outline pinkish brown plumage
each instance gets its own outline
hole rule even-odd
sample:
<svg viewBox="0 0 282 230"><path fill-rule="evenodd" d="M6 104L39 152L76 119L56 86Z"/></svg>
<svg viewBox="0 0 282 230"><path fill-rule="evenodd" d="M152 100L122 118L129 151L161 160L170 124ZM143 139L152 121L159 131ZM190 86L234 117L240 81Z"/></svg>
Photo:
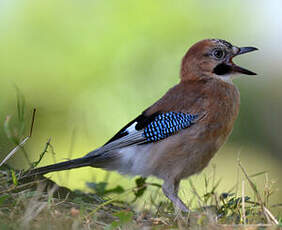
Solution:
<svg viewBox="0 0 282 230"><path fill-rule="evenodd" d="M99 167L109 170L116 170L121 173L132 175L155 176L164 180L163 189L164 194L179 208L183 211L189 210L177 195L180 180L201 171L227 139L231 132L239 111L239 92L232 82L231 77L238 73L250 75L256 74L232 63L233 56L257 50L252 47L238 48L223 40L215 39L207 39L197 43L188 50L182 61L179 84L170 89L164 96L121 130L109 141L103 146L91 152L84 157L36 169L28 173L25 177L56 171L85 166Z"/></svg>

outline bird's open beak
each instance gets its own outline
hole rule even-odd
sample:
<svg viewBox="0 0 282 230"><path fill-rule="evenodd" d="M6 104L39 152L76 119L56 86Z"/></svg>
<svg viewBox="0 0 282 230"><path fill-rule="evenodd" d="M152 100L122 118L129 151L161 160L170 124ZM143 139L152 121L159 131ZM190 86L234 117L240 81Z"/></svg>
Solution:
<svg viewBox="0 0 282 230"><path fill-rule="evenodd" d="M230 61L232 65L231 66L232 72L236 73L240 73L248 75L255 75L257 74L251 71L236 65L232 62L232 58L238 55L244 54L250 52L258 50L257 48L253 47L240 47L242 48L238 48L238 50L231 59Z"/></svg>

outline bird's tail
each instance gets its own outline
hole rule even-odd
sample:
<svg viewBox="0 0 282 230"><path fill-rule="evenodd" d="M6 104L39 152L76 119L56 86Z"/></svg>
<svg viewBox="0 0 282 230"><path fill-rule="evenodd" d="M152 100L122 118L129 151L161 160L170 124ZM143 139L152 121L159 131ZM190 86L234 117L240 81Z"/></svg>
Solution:
<svg viewBox="0 0 282 230"><path fill-rule="evenodd" d="M90 166L92 161L90 158L91 157L81 157L83 158L79 158L50 165L37 168L31 170L24 174L20 179L24 179L32 177L37 177L35 176L43 175L47 173L64 170L77 168L85 166Z"/></svg>

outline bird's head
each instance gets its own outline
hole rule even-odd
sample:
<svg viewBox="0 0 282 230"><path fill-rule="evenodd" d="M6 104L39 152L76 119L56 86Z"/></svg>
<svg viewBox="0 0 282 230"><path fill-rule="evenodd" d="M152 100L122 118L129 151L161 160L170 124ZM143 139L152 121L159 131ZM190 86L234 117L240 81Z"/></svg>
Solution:
<svg viewBox="0 0 282 230"><path fill-rule="evenodd" d="M235 56L257 50L257 48L253 47L237 47L224 40L218 39L207 39L199 42L193 45L188 51L184 57L182 61L181 72L181 78L182 80L198 78L207 77L216 77L222 80L226 81L230 81L231 77L237 74L256 75L256 73L246 69L238 66L233 63L232 60Z"/></svg>

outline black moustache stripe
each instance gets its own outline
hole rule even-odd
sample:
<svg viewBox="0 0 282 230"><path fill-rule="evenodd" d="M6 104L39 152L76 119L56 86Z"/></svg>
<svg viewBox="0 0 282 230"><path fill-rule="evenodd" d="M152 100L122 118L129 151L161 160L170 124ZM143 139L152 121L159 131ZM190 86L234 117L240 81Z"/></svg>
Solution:
<svg viewBox="0 0 282 230"><path fill-rule="evenodd" d="M214 68L213 73L215 73L217 75L223 75L228 74L232 72L232 70L231 66L228 65L224 63L222 63L218 65Z"/></svg>

